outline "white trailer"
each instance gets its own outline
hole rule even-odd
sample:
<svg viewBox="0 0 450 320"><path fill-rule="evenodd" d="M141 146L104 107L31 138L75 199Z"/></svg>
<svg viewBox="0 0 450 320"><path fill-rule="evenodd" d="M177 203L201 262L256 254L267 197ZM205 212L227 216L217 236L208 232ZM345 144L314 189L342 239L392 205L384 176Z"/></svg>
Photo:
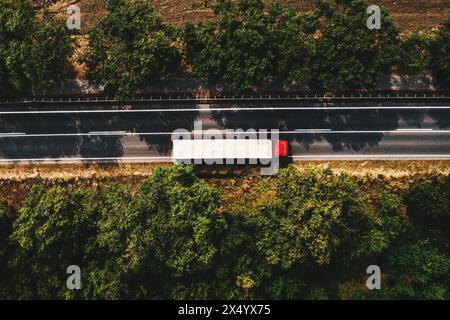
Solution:
<svg viewBox="0 0 450 320"><path fill-rule="evenodd" d="M258 160L264 160L279 156L283 157L287 155L287 141L279 141L274 144L272 140L268 139L184 139L182 140L173 140L173 151L172 156L175 161L180 162L184 160L205 160L228 159L245 160L249 159Z"/></svg>

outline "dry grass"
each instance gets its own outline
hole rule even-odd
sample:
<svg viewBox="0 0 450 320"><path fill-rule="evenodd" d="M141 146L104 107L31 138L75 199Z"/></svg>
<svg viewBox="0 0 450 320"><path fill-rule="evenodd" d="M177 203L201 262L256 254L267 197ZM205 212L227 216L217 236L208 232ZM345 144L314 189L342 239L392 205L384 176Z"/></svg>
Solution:
<svg viewBox="0 0 450 320"><path fill-rule="evenodd" d="M54 165L4 165L0 166L0 180L11 180L22 181L28 179L64 180L77 179L88 179L92 178L103 179L122 177L145 177L156 167L171 165L168 163L155 163L153 164L76 164ZM444 160L440 161L298 161L293 164L300 170L314 167L325 168L329 168L336 172L346 172L351 175L360 176L365 176L370 175L375 176L382 175L388 177L398 177L407 176L415 174L450 174L450 160ZM240 177L245 176L259 176L259 168L255 167L242 167L237 169L204 167L198 172L202 177L214 179L223 179Z"/></svg>
<svg viewBox="0 0 450 320"><path fill-rule="evenodd" d="M346 172L352 175L359 176L372 176L399 177L409 176L417 174L427 175L428 174L450 174L450 161L446 160L441 161L314 161L296 162L295 165L299 170L304 170L312 167L329 168L336 172Z"/></svg>
<svg viewBox="0 0 450 320"><path fill-rule="evenodd" d="M88 179L92 178L101 179L110 179L120 177L145 177L156 167L168 165L156 163L154 164L76 164L54 165L10 165L0 166L0 180L10 180L23 181L29 179L35 179L54 180L67 181L73 179Z"/></svg>
<svg viewBox="0 0 450 320"><path fill-rule="evenodd" d="M72 164L70 165L40 165L0 166L0 199L6 200L13 214L19 208L28 191L33 185L42 184L49 186L101 188L104 184L118 183L130 186L135 192L139 186L151 173L153 169L170 164L142 164L78 165ZM431 175L445 175L450 174L450 161L316 161L294 162L294 165L300 170L315 167L332 169L337 174L342 172L367 179L367 186L372 190L390 190L402 192L419 181L425 179ZM201 167L198 171L199 176L221 191L222 199L221 211L238 213L255 207L274 198L274 181L272 177L265 177L260 176L258 167L224 168Z"/></svg>

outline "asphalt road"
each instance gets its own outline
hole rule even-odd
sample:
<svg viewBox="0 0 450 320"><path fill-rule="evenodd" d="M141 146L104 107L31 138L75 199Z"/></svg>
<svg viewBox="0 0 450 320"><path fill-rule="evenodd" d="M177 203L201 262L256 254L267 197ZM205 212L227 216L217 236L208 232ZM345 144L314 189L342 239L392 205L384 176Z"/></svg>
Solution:
<svg viewBox="0 0 450 320"><path fill-rule="evenodd" d="M237 129L248 130L279 129L281 138L290 141L292 158L300 160L344 159L450 159L450 106L428 104L417 105L329 105L325 108L312 105L294 106L235 105L225 104L210 105L138 106L100 106L78 107L47 106L43 108L15 107L1 107L0 112L0 164L37 161L54 162L105 161L144 162L171 161L171 135L175 129L193 130L195 122L197 133L210 129L219 129L223 134L226 130Z"/></svg>

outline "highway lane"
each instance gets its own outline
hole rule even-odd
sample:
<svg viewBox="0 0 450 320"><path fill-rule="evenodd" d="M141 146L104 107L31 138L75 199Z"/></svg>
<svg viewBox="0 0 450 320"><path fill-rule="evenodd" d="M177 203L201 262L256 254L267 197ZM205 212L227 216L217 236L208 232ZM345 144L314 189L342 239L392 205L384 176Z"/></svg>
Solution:
<svg viewBox="0 0 450 320"><path fill-rule="evenodd" d="M86 113L79 110L38 110L0 109L0 163L44 160L50 162L57 161L122 161L131 162L170 161L171 145L171 133L176 129L193 130L194 121L201 121L203 130L212 129L279 129L281 137L290 141L293 159L450 159L450 107L404 108L387 109L382 107L359 110L337 109L306 109L302 108L277 110L261 108L257 110L229 108L219 105L211 106L200 105L193 108L189 106L189 110L164 112L158 109L139 108L140 112L134 112L133 108L119 108L119 110L131 110L131 112L117 112L117 109L91 108Z"/></svg>
<svg viewBox="0 0 450 320"><path fill-rule="evenodd" d="M294 130L299 129L331 129L362 130L366 129L385 130L391 130L399 128L441 128L450 127L450 109L429 110L402 109L388 110L379 109L375 110L265 110L252 111L248 110L223 111L203 109L203 113L196 109L188 112L153 112L149 111L141 113L104 113L100 111L87 113L71 113L62 111L56 114L43 112L35 113L6 114L0 110L0 133L18 132L23 133L70 133L108 131L155 132L171 132L178 128L191 128L195 120L201 120L205 129L212 128L231 129L242 128Z"/></svg>
<svg viewBox="0 0 450 320"><path fill-rule="evenodd" d="M408 132L399 131L395 132L384 133L382 139L378 142L379 134L366 134L363 139L358 133L335 134L331 132L327 134L297 134L287 135L291 143L292 156L297 159L421 159L450 159L450 132L439 133L431 132ZM142 159L144 161L170 161L170 151L171 144L169 135L149 142L136 135L128 135L124 136L117 134L117 136L89 137L69 137L65 136L49 137L30 137L22 136L6 139L1 139L1 163L7 163L13 161L41 160L43 159L52 160L58 159L79 161L112 160L110 161ZM372 135L377 135L376 139ZM315 141L310 143L310 139Z"/></svg>

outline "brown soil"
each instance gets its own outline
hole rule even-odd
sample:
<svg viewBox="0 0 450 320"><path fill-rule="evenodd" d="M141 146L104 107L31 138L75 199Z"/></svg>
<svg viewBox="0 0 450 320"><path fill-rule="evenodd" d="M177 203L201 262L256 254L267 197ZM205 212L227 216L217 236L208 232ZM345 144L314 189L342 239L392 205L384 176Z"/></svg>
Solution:
<svg viewBox="0 0 450 320"><path fill-rule="evenodd" d="M450 0L376 0L369 3L383 6L391 15L402 31L407 32L422 28L433 28L437 27L445 20L450 18ZM175 26L179 26L189 21L194 22L203 21L211 18L213 15L209 9L205 9L202 4L204 0L149 0L166 21ZM80 6L82 12L83 32L87 31L97 19L105 14L105 0L61 0L59 1L48 1L55 3L51 7L52 9L63 12L69 4L74 3ZM309 11L314 8L313 0L287 0L287 2L295 6L298 10ZM45 2L45 0L35 1L36 2Z"/></svg>

